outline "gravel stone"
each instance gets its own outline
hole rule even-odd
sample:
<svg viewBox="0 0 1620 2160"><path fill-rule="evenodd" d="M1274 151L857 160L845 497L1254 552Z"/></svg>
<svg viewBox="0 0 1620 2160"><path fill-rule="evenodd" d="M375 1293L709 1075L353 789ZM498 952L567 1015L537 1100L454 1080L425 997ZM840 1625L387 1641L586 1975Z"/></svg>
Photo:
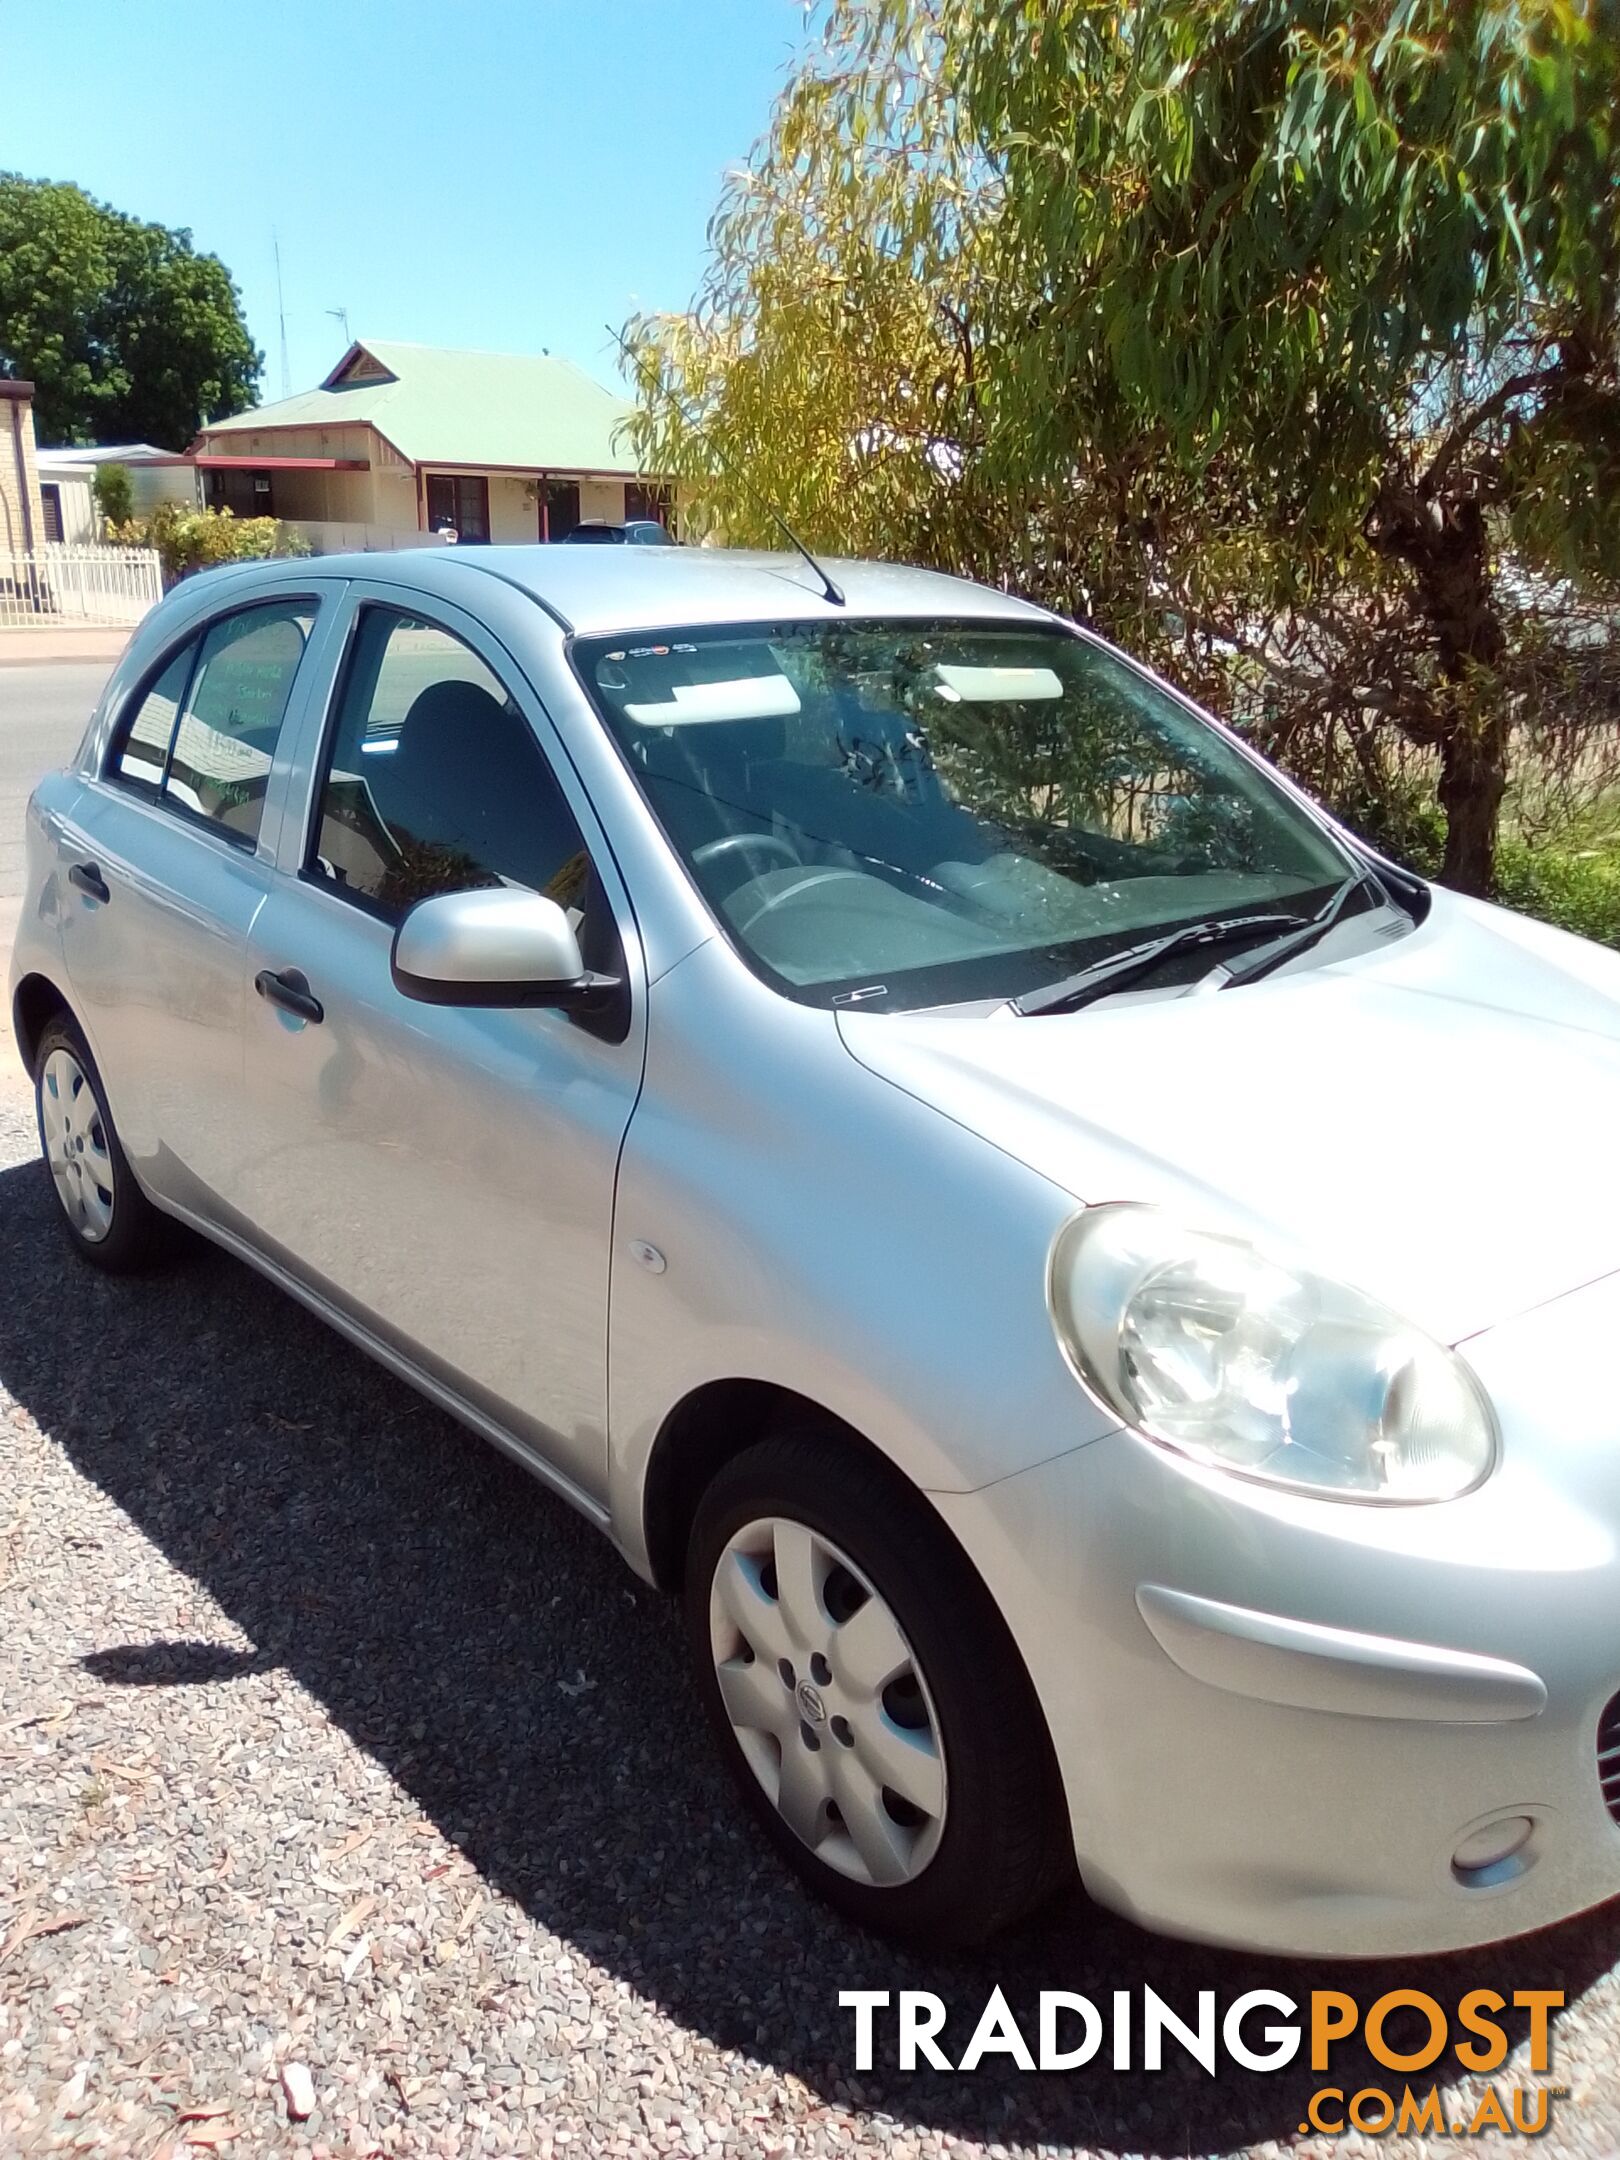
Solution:
<svg viewBox="0 0 1620 2160"><path fill-rule="evenodd" d="M313 2078L307 2066L298 2061L288 2061L282 2065L281 2078L288 2115L293 2121L301 2121L313 2114L318 2102Z"/></svg>
<svg viewBox="0 0 1620 2160"><path fill-rule="evenodd" d="M1593 2160L1620 2152L1620 1909L1612 1906L1524 1943L1459 1958L1333 1967L1221 1953L1153 1938L1070 1897L1012 1939L970 1956L921 1956L861 1936L800 1892L743 1821L703 1730L674 1611L630 1576L602 1538L533 1483L239 1264L200 1247L163 1275L111 1282L75 1260L59 1233L26 1099L0 1090L0 2154L426 2155L782 2156L1283 2153L1297 2146L1311 2071L1209 2076L1177 2059L1164 2073L1024 2075L994 2056L974 2075L896 2071L890 2043L859 2073L840 1988L927 1988L945 1998L957 2053L998 1983L1030 2036L1038 1990L1154 1987L1188 2017L1199 1989L1346 1987L1365 2004L1384 1988L1561 1987L1551 2079L1570 2088L1537 2152ZM1425 2148L1394 2137L1340 2142L1393 2160ZM1348 2083L1392 2083L1364 2059L1342 2066ZM1278 1805L1309 1806L1309 1763ZM1485 2153L1492 2144L1444 2139L1435 2153Z"/></svg>

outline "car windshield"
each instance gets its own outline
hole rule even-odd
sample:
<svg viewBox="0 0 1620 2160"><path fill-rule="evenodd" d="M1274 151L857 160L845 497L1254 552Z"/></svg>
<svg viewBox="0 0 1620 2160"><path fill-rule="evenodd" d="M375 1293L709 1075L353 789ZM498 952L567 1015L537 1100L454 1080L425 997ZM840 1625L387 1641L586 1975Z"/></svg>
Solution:
<svg viewBox="0 0 1620 2160"><path fill-rule="evenodd" d="M1055 627L855 621L576 640L573 662L672 843L738 949L775 986L807 1002L900 1008L1016 997L1107 954L1183 924L1263 911L1304 919L1356 868L1326 831L1259 767L1144 673L1087 639Z"/></svg>

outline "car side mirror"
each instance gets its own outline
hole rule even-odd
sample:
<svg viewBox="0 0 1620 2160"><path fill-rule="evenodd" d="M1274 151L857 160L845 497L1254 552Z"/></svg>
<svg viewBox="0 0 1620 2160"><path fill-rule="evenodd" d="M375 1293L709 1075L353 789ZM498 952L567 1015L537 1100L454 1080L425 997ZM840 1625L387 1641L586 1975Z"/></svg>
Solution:
<svg viewBox="0 0 1620 2160"><path fill-rule="evenodd" d="M430 896L413 906L396 929L391 952L392 980L402 995L429 1004L490 1008L549 1007L586 1010L613 998L622 988L616 978L594 974L586 968L573 927L559 904L532 891L501 887Z"/></svg>

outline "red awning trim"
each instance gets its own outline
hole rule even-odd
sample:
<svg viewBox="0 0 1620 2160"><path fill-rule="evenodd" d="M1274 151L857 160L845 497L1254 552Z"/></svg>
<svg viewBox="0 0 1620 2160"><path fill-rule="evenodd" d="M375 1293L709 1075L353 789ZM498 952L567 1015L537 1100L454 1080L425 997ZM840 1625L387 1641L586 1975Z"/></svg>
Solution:
<svg viewBox="0 0 1620 2160"><path fill-rule="evenodd" d="M267 455L261 456L247 456L198 453L193 462L202 469L364 471L370 469L370 460L363 458L308 457Z"/></svg>

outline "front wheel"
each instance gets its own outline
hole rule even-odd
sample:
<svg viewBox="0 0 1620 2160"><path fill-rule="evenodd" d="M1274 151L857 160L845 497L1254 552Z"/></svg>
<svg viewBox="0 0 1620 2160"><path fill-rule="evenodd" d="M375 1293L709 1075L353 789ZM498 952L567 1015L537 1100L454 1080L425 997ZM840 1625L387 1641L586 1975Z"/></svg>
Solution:
<svg viewBox="0 0 1620 2160"><path fill-rule="evenodd" d="M942 1526L902 1477L831 1430L812 1426L756 1444L721 1470L701 1501L691 1539L686 1584L688 1630L711 1723L745 1798L779 1851L818 1893L866 1926L933 1943L980 1942L1018 1919L1072 1867L1049 1744L1035 1695L998 1611Z"/></svg>

